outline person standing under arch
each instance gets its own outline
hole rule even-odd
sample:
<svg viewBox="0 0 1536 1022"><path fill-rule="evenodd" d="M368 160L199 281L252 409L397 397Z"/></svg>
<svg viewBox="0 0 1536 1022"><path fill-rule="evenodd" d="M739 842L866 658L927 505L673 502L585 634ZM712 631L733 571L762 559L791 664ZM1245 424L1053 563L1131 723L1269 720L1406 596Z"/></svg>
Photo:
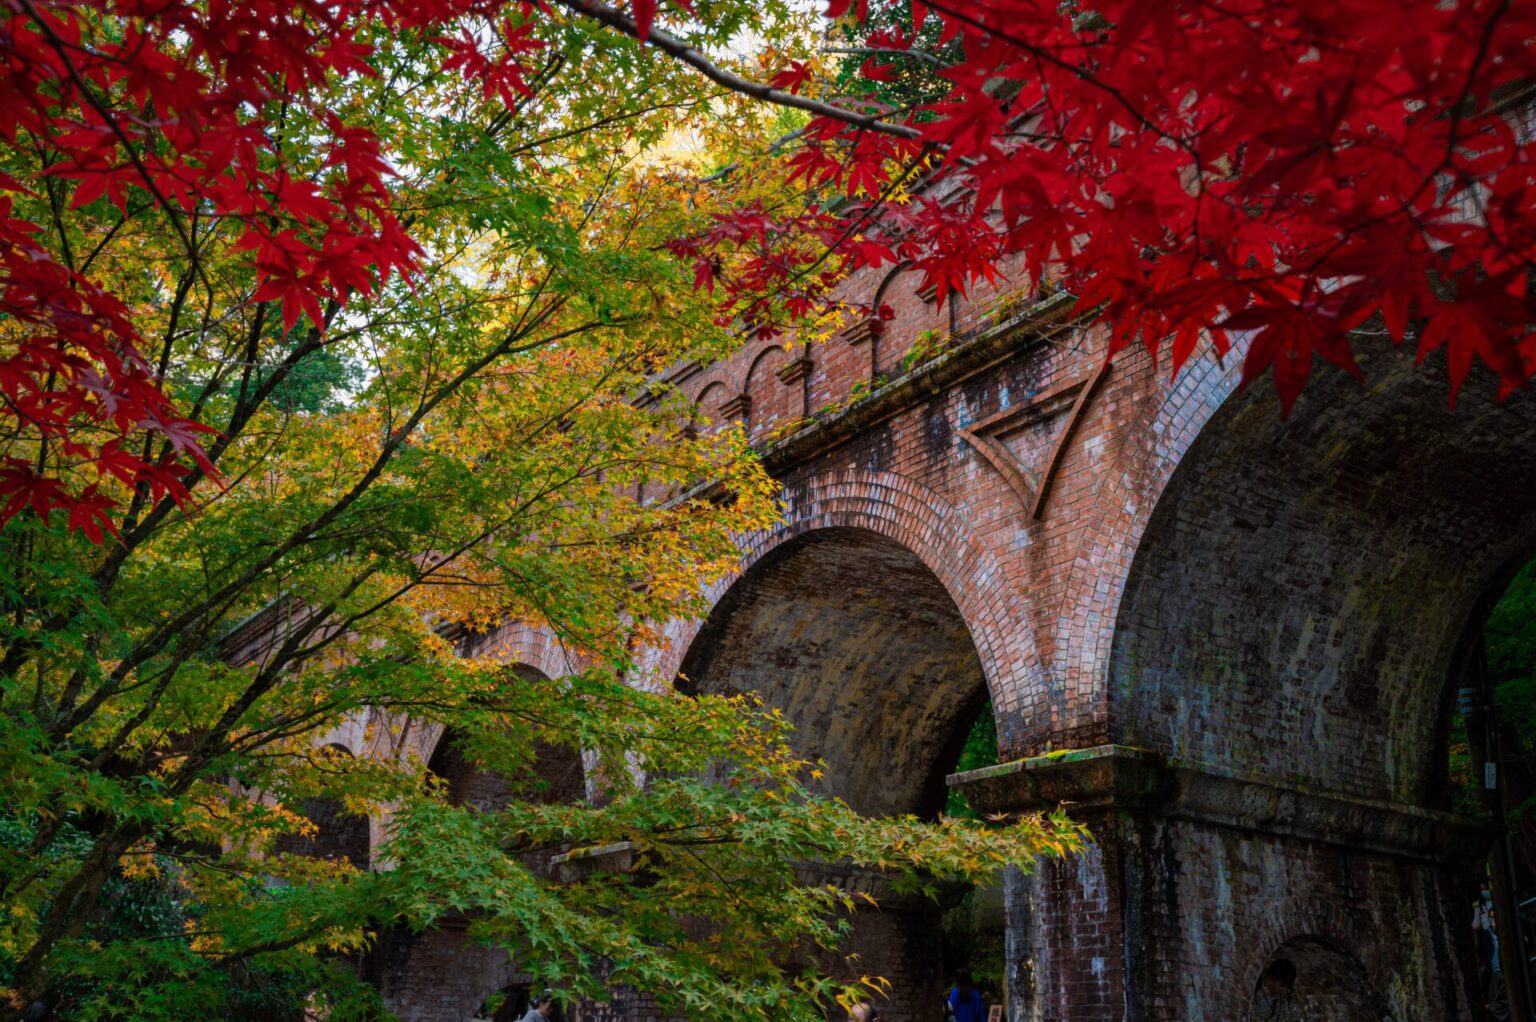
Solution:
<svg viewBox="0 0 1536 1022"><path fill-rule="evenodd" d="M973 977L969 970L962 970L956 973L954 985L948 995L948 1016L953 1018L954 1022L985 1022L986 1010L984 1001L979 991L975 989Z"/></svg>

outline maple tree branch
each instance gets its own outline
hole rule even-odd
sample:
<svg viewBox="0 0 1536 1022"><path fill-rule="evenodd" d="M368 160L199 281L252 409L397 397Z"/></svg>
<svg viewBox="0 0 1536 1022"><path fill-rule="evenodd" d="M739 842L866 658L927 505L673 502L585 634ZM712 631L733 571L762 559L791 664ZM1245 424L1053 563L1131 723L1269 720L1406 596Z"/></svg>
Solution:
<svg viewBox="0 0 1536 1022"><path fill-rule="evenodd" d="M242 591L291 552L331 524L368 491L419 423L446 398L459 390L468 379L499 358L561 341L591 326L561 331L524 344L520 342L544 324L564 303L558 301L510 330L500 343L459 369L451 378L421 399L404 424L392 430L373 462L356 483L331 506L291 534L217 592L163 624L119 661L107 682L64 719L54 723L53 732L62 734L88 720L106 700L119 693L135 668L162 652L178 635L219 604Z"/></svg>
<svg viewBox="0 0 1536 1022"><path fill-rule="evenodd" d="M1479 38L1477 50L1468 69L1466 79L1457 101L1451 108L1451 123L1447 138L1447 149L1441 165L1442 170L1451 163L1465 109L1471 97L1479 70L1487 58L1497 24L1508 11L1510 4L1509 0L1501 0L1488 19Z"/></svg>
<svg viewBox="0 0 1536 1022"><path fill-rule="evenodd" d="M914 140L922 138L921 132L910 126L883 121L873 116L778 89L764 83L751 80L721 67L704 54L671 34L653 26L643 42L698 70L707 78L733 91L770 103L841 121L855 127L901 138ZM601 0L556 0L561 6L588 17L637 39L643 38L634 19Z"/></svg>
<svg viewBox="0 0 1536 1022"><path fill-rule="evenodd" d="M929 2L929 7L1018 48L1025 52L1070 74L1110 96L1145 128L1182 149L1194 159L1203 172L1203 162L1190 138L1174 134L1158 124L1146 113L1128 99L1120 89L1098 78L1083 67L1066 60L1044 47L1013 34L988 25L963 10L948 6L942 2Z"/></svg>
<svg viewBox="0 0 1536 1022"><path fill-rule="evenodd" d="M954 65L925 50L915 49L903 49L895 47L863 46L853 47L828 46L820 48L822 53L860 56L881 55L903 56L917 59L936 67L943 68L953 67Z"/></svg>
<svg viewBox="0 0 1536 1022"><path fill-rule="evenodd" d="M18 0L19 4L29 15L64 65L69 79L116 137L136 170L144 188L154 197L193 263L201 271L191 239L169 200L161 190L137 149L115 115L81 76L79 70L67 52L69 45L54 30L50 23L40 15L31 0Z"/></svg>
<svg viewBox="0 0 1536 1022"><path fill-rule="evenodd" d="M743 161L737 160L704 177L697 179L694 185L703 185L726 179L743 165ZM806 129L800 128L786 133L774 141L764 150L763 155L772 155L789 143L803 137Z"/></svg>

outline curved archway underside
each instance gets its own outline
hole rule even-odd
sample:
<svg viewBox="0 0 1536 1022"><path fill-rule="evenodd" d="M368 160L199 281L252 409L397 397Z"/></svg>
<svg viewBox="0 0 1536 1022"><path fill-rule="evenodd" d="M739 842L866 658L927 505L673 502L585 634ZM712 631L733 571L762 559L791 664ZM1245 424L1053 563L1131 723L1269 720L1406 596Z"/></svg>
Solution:
<svg viewBox="0 0 1536 1022"><path fill-rule="evenodd" d="M944 774L953 763L966 728L986 699L986 682L974 643L955 603L932 571L908 549L869 530L831 527L802 535L765 555L728 589L690 646L680 671L679 687L686 691L720 694L758 693L769 706L780 708L795 727L796 752L827 762L825 788L866 814L937 813L944 801Z"/></svg>
<svg viewBox="0 0 1536 1022"><path fill-rule="evenodd" d="M1365 363L1367 387L1331 371L1311 383L1287 421L1281 418L1269 388L1259 385L1228 400L1201 432L1171 479L1141 540L1120 607L1109 677L1118 740L1198 761L1423 806L1438 798L1449 680L1459 672L1492 587L1536 535L1536 397L1521 393L1498 405L1485 378L1471 378L1455 411L1448 410L1442 367L1414 367L1408 354L1377 350Z"/></svg>
<svg viewBox="0 0 1536 1022"><path fill-rule="evenodd" d="M1261 1020L1269 1017L1293 1019L1297 1022L1382 1022L1394 1017L1371 981L1364 967L1353 955L1329 942L1315 937L1298 937L1283 943L1266 964L1266 970L1280 960L1290 963L1295 976L1292 988L1277 999L1267 994L1261 980L1250 1001L1247 1017Z"/></svg>

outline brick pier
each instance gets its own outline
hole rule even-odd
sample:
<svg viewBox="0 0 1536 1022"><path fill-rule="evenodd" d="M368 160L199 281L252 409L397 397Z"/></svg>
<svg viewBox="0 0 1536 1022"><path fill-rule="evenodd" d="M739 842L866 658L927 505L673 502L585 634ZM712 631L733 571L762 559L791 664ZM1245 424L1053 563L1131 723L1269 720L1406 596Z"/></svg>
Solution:
<svg viewBox="0 0 1536 1022"><path fill-rule="evenodd" d="M1241 391L1238 364L1198 356L1176 380L1135 352L1104 368L1102 338L1077 324L1066 297L984 289L965 301L932 302L910 274L865 274L848 282L849 294L887 302L896 316L878 324L855 316L839 335L815 344L759 343L722 365L681 367L668 376L717 423L740 422L784 485L784 523L750 538L739 574L718 584L704 621L675 621L638 684L759 693L796 723L802 753L827 760L827 787L869 813L937 812L965 729L987 697L995 707L1003 767L960 779L977 802L1004 810L1069 802L1098 838L1089 854L1007 879L1010 1020L1239 1020L1266 963L1281 955L1299 966L1298 990L1317 1019L1471 1020L1467 877L1487 837L1445 813L1447 729L1452 698L1486 609L1536 537L1536 401L1525 393L1496 404L1490 381L1473 374L1454 413L1446 407L1445 368L1384 347L1363 357L1366 386L1325 368L1284 421L1265 381ZM865 959L888 962L896 988L882 1014L893 1022L936 1020L943 972L933 914L894 905L855 924ZM508 964L479 968L469 957L445 983L480 985L452 1002L470 1005L507 982ZM400 991L394 1002L421 1022L460 1020L430 996ZM443 969L401 965L426 984ZM626 1017L652 1022L642 1002L628 1002ZM539 642L503 638L511 656Z"/></svg>

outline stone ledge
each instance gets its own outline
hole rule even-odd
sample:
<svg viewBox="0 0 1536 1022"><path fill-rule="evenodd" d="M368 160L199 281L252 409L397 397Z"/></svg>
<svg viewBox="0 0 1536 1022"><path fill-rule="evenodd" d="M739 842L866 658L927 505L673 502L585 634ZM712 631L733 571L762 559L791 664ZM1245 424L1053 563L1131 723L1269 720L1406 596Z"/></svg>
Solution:
<svg viewBox="0 0 1536 1022"><path fill-rule="evenodd" d="M884 322L874 316L870 316L856 320L845 327L838 334L847 344L856 345L870 341L881 336L884 329Z"/></svg>
<svg viewBox="0 0 1536 1022"><path fill-rule="evenodd" d="M743 419L749 415L752 403L752 397L745 392L734 396L721 403L718 410L721 416L727 419Z"/></svg>
<svg viewBox="0 0 1536 1022"><path fill-rule="evenodd" d="M1284 836L1439 863L1467 863L1483 857L1493 836L1487 827L1469 817L1273 782L1263 776L1239 774L1126 746L1106 745L1040 756L949 776L948 785L962 789L973 806L982 813L1050 809L1154 812L1168 817L1267 835Z"/></svg>
<svg viewBox="0 0 1536 1022"><path fill-rule="evenodd" d="M555 856L550 860L560 880L566 883L576 882L594 873L630 873L635 871L635 845L627 840L611 844L578 848Z"/></svg>
<svg viewBox="0 0 1536 1022"><path fill-rule="evenodd" d="M809 357L803 356L786 363L774 370L775 374L784 384L790 384L809 376L814 366L813 362Z"/></svg>

